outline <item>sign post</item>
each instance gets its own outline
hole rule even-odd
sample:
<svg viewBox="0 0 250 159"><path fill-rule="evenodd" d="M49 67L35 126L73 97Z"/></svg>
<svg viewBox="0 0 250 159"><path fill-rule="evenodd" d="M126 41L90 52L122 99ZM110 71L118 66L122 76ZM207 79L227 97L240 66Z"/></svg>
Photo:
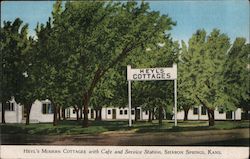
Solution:
<svg viewBox="0 0 250 159"><path fill-rule="evenodd" d="M175 117L174 115L175 121L175 126L177 126L177 65L173 63L173 67L169 67L161 68L163 67L157 68L147 68L135 69L131 69L131 67L129 64L127 67L127 71L128 89L128 97L129 115L129 124L130 128L132 126L131 111L131 81L140 81L159 80L174 80L174 100L175 106L174 104L174 109Z"/></svg>
<svg viewBox="0 0 250 159"><path fill-rule="evenodd" d="M131 110L131 80L128 80L128 99L129 113L128 112L129 116L129 127L133 126L132 125L132 121ZM127 65L127 74L130 73L128 72L131 68L130 64L128 67Z"/></svg>
<svg viewBox="0 0 250 159"><path fill-rule="evenodd" d="M175 118L174 116L175 120L175 126L177 126L177 79L175 79L174 82L174 112Z"/></svg>

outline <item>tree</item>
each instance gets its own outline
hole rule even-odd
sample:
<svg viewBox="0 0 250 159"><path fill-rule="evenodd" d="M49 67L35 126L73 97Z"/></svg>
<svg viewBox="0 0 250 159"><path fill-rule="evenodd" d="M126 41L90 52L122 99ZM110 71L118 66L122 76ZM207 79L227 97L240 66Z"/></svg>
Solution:
<svg viewBox="0 0 250 159"><path fill-rule="evenodd" d="M121 78L119 72L114 69L110 69L104 76L98 84L96 88L94 89L93 96L91 99L90 104L94 109L96 113L96 120L101 120L102 116L102 109L104 106L109 107L107 106L112 106L116 107L118 105L123 105L117 101L115 105L114 103L114 99L116 102L115 94L120 93L115 91L118 91L117 86L118 86L120 81L119 79Z"/></svg>
<svg viewBox="0 0 250 159"><path fill-rule="evenodd" d="M230 96L229 102L233 104L237 107L239 107L243 108L246 112L249 111L249 106L248 104L250 99L249 76L249 56L250 44L246 43L246 39L242 38L236 38L229 51L228 52L226 61L225 59L224 70L224 83L225 81L226 85L224 88L224 92ZM228 110L232 110L232 107L231 109Z"/></svg>
<svg viewBox="0 0 250 159"><path fill-rule="evenodd" d="M80 81L79 76L75 76L75 71L79 69L74 70L78 65L76 57L68 51L68 44L63 43L64 38L58 36L64 32L60 30L56 27L56 23L55 21L60 16L62 9L61 2L57 1L54 5L53 11L52 13L53 17L49 19L46 25L40 24L42 25L37 25L37 30L36 28L38 38L36 47L37 55L37 59L36 64L38 65L39 77L40 80L38 81L39 85L39 99L48 99L52 102L54 116L53 125L57 125L57 119L58 111L60 107L69 106L74 100L74 93L71 98L69 93L73 90L69 88L76 84L76 82L71 82L77 79ZM70 38L67 39L71 40Z"/></svg>
<svg viewBox="0 0 250 159"><path fill-rule="evenodd" d="M29 61L31 56L30 51L32 47L32 39L28 37L27 32L28 26L27 24L23 25L23 22L18 18L13 22L7 21L9 22L4 22L4 25L0 32L1 36L0 40L1 48L1 73L2 77L1 82L1 99L2 105L2 123L5 123L5 106L7 101L14 97L16 102L18 103L20 102L26 106L27 102L31 100L31 96L27 94L30 90L32 84L29 82L25 76L27 75L26 68L30 65Z"/></svg>
<svg viewBox="0 0 250 159"><path fill-rule="evenodd" d="M128 3L110 2L66 2L65 9L53 20L53 28L57 34L56 39L60 41L60 45L54 48L57 54L63 53L74 54L74 58L83 59L80 63L80 72L77 72L82 75L84 83L82 85L81 93L83 97L84 113L84 118L83 127L88 127L88 111L89 103L93 95L93 92L97 85L108 71L120 62L124 60L129 54L133 53L133 50L149 43L154 42L156 38L164 36L164 32L171 29L174 24L168 16L160 15L159 12L151 11L150 12L148 3L143 2L139 4L133 1Z"/></svg>
<svg viewBox="0 0 250 159"><path fill-rule="evenodd" d="M187 53L186 53L181 56L183 68L183 74L181 78L185 81L185 87L187 88L184 95L190 99L194 99L206 108L208 113L209 122L209 126L214 126L214 111L216 107L222 106L230 108L232 104L226 102L231 98L223 90L226 85L223 78L224 67L225 61L227 57L226 53L230 45L228 36L220 33L219 30L214 29L210 34L211 35L206 36L206 32L203 30L198 30L190 39Z"/></svg>
<svg viewBox="0 0 250 159"><path fill-rule="evenodd" d="M191 98L190 98L189 94L186 94L189 88L189 80L186 80L190 77L185 76L188 74L184 71L187 71L189 66L184 64L183 63L182 59L182 55L187 57L188 49L184 41L182 41L182 45L181 52L179 56L180 56L180 61L178 64L178 79L177 77L178 83L178 109L180 110L184 110L184 121L188 120L188 113L191 108L196 104L199 104L194 102L196 101L194 100Z"/></svg>
<svg viewBox="0 0 250 159"><path fill-rule="evenodd" d="M32 62L36 61L34 49L33 50L35 43L32 38L27 39L27 29L25 33L26 35L22 41L25 42L26 40L26 44L27 46L26 51L24 51L21 57L18 57L21 59L21 63L19 64L19 68L21 68L21 70L23 77L20 79L19 80L21 86L19 92L16 92L15 96L15 100L18 102L19 102L24 105L24 107L26 114L26 125L29 125L30 119L30 113L32 106L33 103L38 96L37 95L38 89L37 80L40 80L36 78L35 73L38 73L35 66L37 65Z"/></svg>

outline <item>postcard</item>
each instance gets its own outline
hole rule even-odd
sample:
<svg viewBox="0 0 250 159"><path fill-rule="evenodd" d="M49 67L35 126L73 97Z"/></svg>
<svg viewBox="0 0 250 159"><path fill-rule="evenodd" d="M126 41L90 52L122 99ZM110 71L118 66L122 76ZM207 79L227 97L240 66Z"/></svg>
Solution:
<svg viewBox="0 0 250 159"><path fill-rule="evenodd" d="M1 56L0 155L0 159L47 159L51 158L70 159L156 159L191 159L195 158L204 159L249 159L249 128L250 111L249 102L250 98L249 77L250 70L249 55L250 46L249 41L249 15L250 3L246 0L204 0L126 1L37 1L1 1L1 29L0 36Z"/></svg>

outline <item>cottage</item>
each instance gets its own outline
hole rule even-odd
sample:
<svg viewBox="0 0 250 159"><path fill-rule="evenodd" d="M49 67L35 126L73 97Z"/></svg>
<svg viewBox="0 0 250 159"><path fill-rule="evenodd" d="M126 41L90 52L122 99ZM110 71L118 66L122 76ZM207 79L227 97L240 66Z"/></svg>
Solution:
<svg viewBox="0 0 250 159"><path fill-rule="evenodd" d="M102 120L128 120L129 116L128 115L128 108L122 108L106 107L102 109ZM226 112L221 109L215 109L214 114L215 120L241 120L241 109L239 108L235 110L237 111L230 111ZM188 120L208 120L207 110L202 106L198 106L191 109L189 110L188 115ZM132 119L133 121L135 118L135 113L139 114L137 115L139 120L147 120L149 116L149 115L148 111L143 111L139 106L136 111L133 107L131 111ZM69 114L65 117L75 119L77 115L76 114L75 110L71 107L66 110L67 114ZM93 120L96 116L94 109L90 108L89 109L88 118ZM177 114L177 119L179 120L183 120L184 118L184 111L179 111ZM165 120L168 117L164 116ZM174 116L171 118L174 119Z"/></svg>
<svg viewBox="0 0 250 159"><path fill-rule="evenodd" d="M51 103L52 102L47 99L42 101L37 100L34 102L31 108L30 115L30 122L32 123L49 122L53 122L53 107Z"/></svg>
<svg viewBox="0 0 250 159"><path fill-rule="evenodd" d="M48 100L44 100L42 101L36 100L33 104L31 108L30 115L30 123L50 122L53 122L53 108L50 101ZM7 104L5 110L5 122L8 123L24 123L25 121L26 115L23 105L17 104L14 98L7 102ZM0 109L0 122L2 122L2 104L1 102Z"/></svg>
<svg viewBox="0 0 250 159"><path fill-rule="evenodd" d="M14 99L13 97L11 100L6 103L5 112L5 122L8 123L21 123L23 118L23 107L21 105L17 104L15 100ZM0 103L0 122L2 122L2 103Z"/></svg>
<svg viewBox="0 0 250 159"><path fill-rule="evenodd" d="M50 100L46 99L41 101L37 100L33 104L30 113L30 123L42 123L53 122L53 107ZM8 102L5 111L5 119L6 123L25 123L26 114L23 107L19 104L17 104L14 99L14 98ZM127 107L123 108L113 107L104 107L102 110L102 120L128 120L129 116L128 109ZM216 109L214 113L215 120L241 120L241 111L240 107L234 111L226 112L221 109ZM198 106L189 110L188 115L188 120L208 120L207 110L202 106ZM133 121L135 118L135 114L137 114L138 120L147 120L149 117L149 112L145 111L138 107L136 111L133 107L131 111L132 119ZM69 119L76 119L77 115L73 107L70 107L65 110L65 117ZM94 119L96 116L95 110L89 107L88 116L89 119ZM179 111L177 114L177 120L184 120L184 111ZM1 123L2 115L1 110L3 109L1 104L0 113L0 121ZM174 119L174 116L166 117L165 115L163 119L170 118ZM84 116L83 112L78 112L80 117L80 113Z"/></svg>
<svg viewBox="0 0 250 159"><path fill-rule="evenodd" d="M128 108L124 107L126 108L104 107L102 110L102 120L127 120L128 118ZM135 117L135 113L139 114L138 115L138 119L140 120L144 120L148 119L148 111L142 111L141 108L137 108L136 112L134 108L131 111L132 118L134 121ZM70 118L74 118L73 119L77 117L75 110L71 107L66 110L67 113L66 117ZM90 119L94 119L96 116L94 109L90 108L89 109L88 114L88 118Z"/></svg>
<svg viewBox="0 0 250 159"><path fill-rule="evenodd" d="M227 112L217 108L214 112L214 116L215 120L241 120L241 114L242 112L240 108L238 108L234 111L229 111ZM208 120L208 116L206 108L203 106L197 106L192 109L189 110L188 115L188 120ZM177 119L184 119L184 111L179 111L177 114Z"/></svg>

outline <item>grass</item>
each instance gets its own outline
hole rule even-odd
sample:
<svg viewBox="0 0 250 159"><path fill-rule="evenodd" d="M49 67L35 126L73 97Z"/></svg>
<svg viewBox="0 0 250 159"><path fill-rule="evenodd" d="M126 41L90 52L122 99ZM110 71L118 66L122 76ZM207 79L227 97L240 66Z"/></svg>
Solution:
<svg viewBox="0 0 250 159"><path fill-rule="evenodd" d="M135 122L131 128L128 127L128 121L90 121L90 126L87 128L82 128L81 123L76 121L70 120L60 121L58 125L54 126L50 123L43 123L26 125L24 124L0 124L1 132L3 134L18 134L51 135L66 135L89 134L97 134L105 132L114 131L130 131L138 133L143 133L152 132L150 133L159 132L172 132L189 131L212 130L225 130L240 128L249 128L249 121L216 121L215 126L209 127L207 121L178 121L178 125L179 126L175 127L173 121L164 121L160 127L156 120L151 123L144 121Z"/></svg>
<svg viewBox="0 0 250 159"><path fill-rule="evenodd" d="M241 128L249 128L249 121L215 121L215 125L213 126L208 126L208 121L178 121L178 126L175 127L173 122L172 121L170 122L164 122L162 126L160 126L156 124L143 127L142 127L136 131L139 133L154 132L171 132L190 131L211 130L227 130Z"/></svg>

